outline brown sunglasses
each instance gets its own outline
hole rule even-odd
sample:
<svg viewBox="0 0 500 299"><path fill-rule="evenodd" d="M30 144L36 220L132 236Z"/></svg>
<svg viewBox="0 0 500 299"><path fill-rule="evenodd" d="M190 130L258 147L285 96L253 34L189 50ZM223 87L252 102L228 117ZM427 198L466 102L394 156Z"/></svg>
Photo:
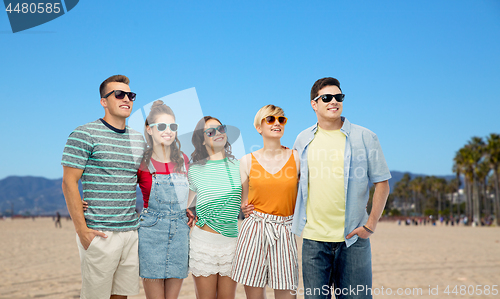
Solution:
<svg viewBox="0 0 500 299"><path fill-rule="evenodd" d="M279 124L284 125L287 123L287 118L284 116L274 116L270 115L272 116L268 116L262 119L265 120L268 125L271 125L275 123L276 119L278 120Z"/></svg>

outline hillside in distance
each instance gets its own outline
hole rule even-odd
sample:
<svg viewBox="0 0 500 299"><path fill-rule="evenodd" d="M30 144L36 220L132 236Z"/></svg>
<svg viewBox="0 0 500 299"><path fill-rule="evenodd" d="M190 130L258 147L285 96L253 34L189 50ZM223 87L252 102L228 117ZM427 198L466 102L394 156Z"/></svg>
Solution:
<svg viewBox="0 0 500 299"><path fill-rule="evenodd" d="M24 215L29 216L36 215L54 215L57 211L62 215L69 215L62 190L62 179L49 179L41 177L25 176L11 176L4 179L0 180L0 215L10 215L13 208L15 215ZM143 205L142 195L138 187L137 189L137 207L140 211ZM81 182L79 186L81 193Z"/></svg>
<svg viewBox="0 0 500 299"><path fill-rule="evenodd" d="M405 173L409 173L412 180L413 179L417 177L424 177L428 175L419 174L415 174L408 172L395 171L391 171L392 178L389 181L390 186L391 188L391 192L392 192L395 185L398 182L402 179ZM454 175L446 175L444 176L437 176L435 177L442 178L443 178L449 181L457 177Z"/></svg>
<svg viewBox="0 0 500 299"><path fill-rule="evenodd" d="M25 176L11 176L0 180L0 215L10 215L14 209L14 215L24 215L28 216L37 215L54 215L57 211L62 215L68 215L65 200L61 189L62 179L49 179L41 177ZM407 172L391 171L392 177L389 181L392 190L395 185L403 176ZM137 186L137 209L141 210L143 206L142 194ZM454 174L442 177L448 180L455 178ZM410 174L412 178L426 175Z"/></svg>

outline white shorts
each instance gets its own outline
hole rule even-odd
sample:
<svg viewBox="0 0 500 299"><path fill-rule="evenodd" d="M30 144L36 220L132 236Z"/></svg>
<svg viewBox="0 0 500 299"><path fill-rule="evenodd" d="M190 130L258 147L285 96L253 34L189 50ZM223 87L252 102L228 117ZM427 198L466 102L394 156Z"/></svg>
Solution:
<svg viewBox="0 0 500 299"><path fill-rule="evenodd" d="M109 299L111 295L120 295L127 296L139 294L139 271L138 248L138 237L137 230L125 232L113 232L107 231L103 232L109 237L105 238L97 236L93 239L87 250L84 249L77 234L76 238L80 256L81 265L82 281L81 298L84 299Z"/></svg>
<svg viewBox="0 0 500 299"><path fill-rule="evenodd" d="M238 239L237 247L233 263L231 278L237 282L248 286L264 288L267 284L271 289L286 290L294 290L298 285L298 257L297 246L295 236L291 231L291 227L293 216L283 217L254 211L251 215L243 221Z"/></svg>
<svg viewBox="0 0 500 299"><path fill-rule="evenodd" d="M213 274L218 274L221 276L230 276L231 274L232 261L234 256L236 246L237 238L226 237L220 234L209 232L201 229L195 225L191 233L189 259L189 271L195 276L202 276L207 277Z"/></svg>

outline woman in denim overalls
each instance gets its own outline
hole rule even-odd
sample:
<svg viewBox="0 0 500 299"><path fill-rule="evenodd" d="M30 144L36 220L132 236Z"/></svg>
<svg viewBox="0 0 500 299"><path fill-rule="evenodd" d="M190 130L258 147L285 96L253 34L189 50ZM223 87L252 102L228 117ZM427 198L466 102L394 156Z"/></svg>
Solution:
<svg viewBox="0 0 500 299"><path fill-rule="evenodd" d="M140 217L139 240L139 252L140 272L147 298L177 298L181 288L183 280L188 274L189 228L186 208L189 190L185 163L187 159L180 150L180 145L176 133L178 126L175 122L175 117L172 110L161 101L155 101L146 120L145 136L149 147L145 154L143 163L138 173L138 179L143 195L145 206Z"/></svg>

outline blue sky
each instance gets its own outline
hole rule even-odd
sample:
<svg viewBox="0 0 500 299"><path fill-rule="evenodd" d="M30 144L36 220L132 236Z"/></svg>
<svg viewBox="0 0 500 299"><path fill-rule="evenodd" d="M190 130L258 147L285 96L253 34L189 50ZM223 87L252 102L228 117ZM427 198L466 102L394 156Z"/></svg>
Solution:
<svg viewBox="0 0 500 299"><path fill-rule="evenodd" d="M283 107L289 120L282 143L291 147L298 133L316 122L309 102L309 91L315 80L327 76L337 77L346 96L343 115L352 122L368 128L378 134L390 169L432 175L451 174L453 154L473 136L483 136L500 131L500 106L500 1L490 1L206 1L110 1L82 1L70 12L46 24L15 34L11 32L6 12L0 12L0 89L2 93L0 126L2 133L0 179L13 175L27 175L57 178L62 177L61 156L67 136L75 127L103 116L98 93L99 84L110 75L124 74L130 77L132 90L138 94L134 112L156 99L194 87L203 113L217 117L225 123L240 128L246 152L263 144L252 124L255 113L262 105L273 104Z"/></svg>

